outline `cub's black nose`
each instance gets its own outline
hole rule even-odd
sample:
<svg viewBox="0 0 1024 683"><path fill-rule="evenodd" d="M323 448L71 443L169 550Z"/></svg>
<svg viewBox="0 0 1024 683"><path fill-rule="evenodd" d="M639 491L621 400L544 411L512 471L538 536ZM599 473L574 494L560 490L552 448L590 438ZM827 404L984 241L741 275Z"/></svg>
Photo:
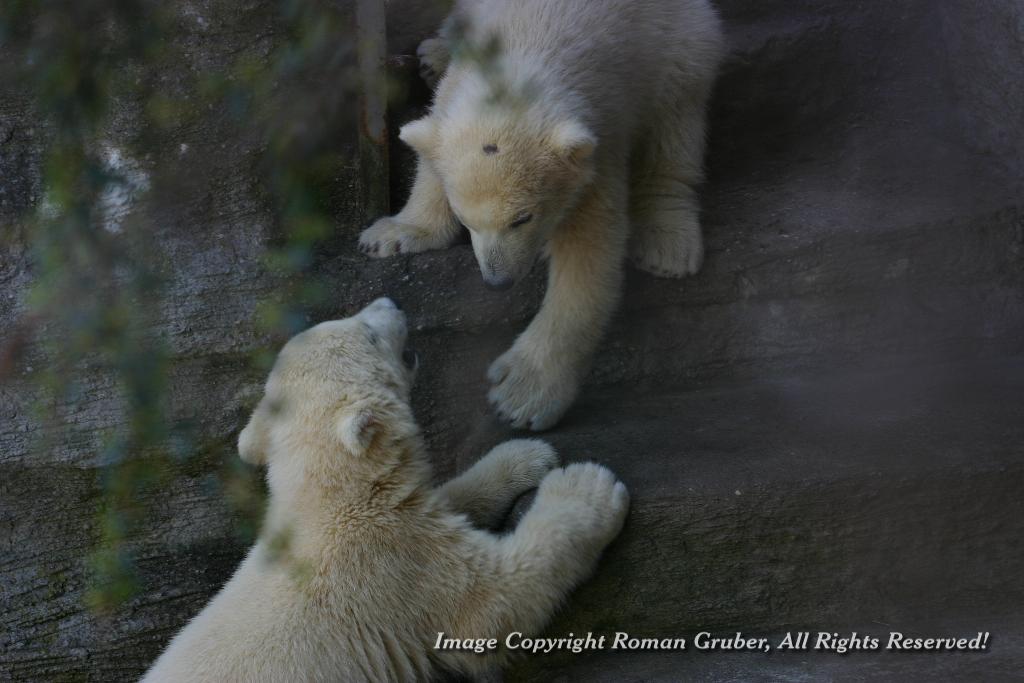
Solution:
<svg viewBox="0 0 1024 683"><path fill-rule="evenodd" d="M493 277L485 277L484 280L486 286L490 289L499 291L506 290L513 286L514 282L512 278L505 276L495 276Z"/></svg>

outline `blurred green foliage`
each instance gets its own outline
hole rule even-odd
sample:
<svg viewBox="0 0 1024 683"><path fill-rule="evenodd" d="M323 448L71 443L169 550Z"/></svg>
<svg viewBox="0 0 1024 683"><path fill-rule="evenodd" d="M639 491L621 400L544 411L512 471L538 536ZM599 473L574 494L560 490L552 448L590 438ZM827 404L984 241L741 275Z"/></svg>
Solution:
<svg viewBox="0 0 1024 683"><path fill-rule="evenodd" d="M212 448L226 459L216 484L239 511L238 536L247 541L254 536L263 504L257 479L224 444L199 444L189 419L172 419L166 404L172 354L157 328L168 266L155 248L160 222L159 204L174 171L164 172L161 150L174 149L173 132L189 125L189 117L221 116L264 141L261 169L276 212L280 237L266 252L265 267L280 287L261 307L258 323L268 340L281 340L307 325L305 311L322 301L326 290L310 273L318 245L333 232L329 193L339 162L334 136L339 122L353 105L351 23L336 3L286 0L277 4L282 29L269 56L243 52L226 71L193 76L185 86L198 106L186 107L158 87L159 73L176 68L178 22L172 5L146 0L6 0L0 4L0 51L19 57L12 69L31 99L46 136L42 167L42 200L23 226L31 248L34 280L28 302L36 342L46 348L47 368L39 373L41 417L55 428L41 431L68 440L70 427L61 423L60 406L76 403L81 371L100 369L116 387L124 411L119 426L108 433L102 453L103 474L89 602L97 611L114 609L140 590L129 541L145 515L145 491L170 486L189 459ZM103 143L126 108L136 119L131 140L117 140L134 159L146 159L146 175L153 180L141 187L131 168L113 163ZM113 223L109 218L109 197L131 196L131 211ZM254 350L254 362L265 372L273 355L269 348Z"/></svg>

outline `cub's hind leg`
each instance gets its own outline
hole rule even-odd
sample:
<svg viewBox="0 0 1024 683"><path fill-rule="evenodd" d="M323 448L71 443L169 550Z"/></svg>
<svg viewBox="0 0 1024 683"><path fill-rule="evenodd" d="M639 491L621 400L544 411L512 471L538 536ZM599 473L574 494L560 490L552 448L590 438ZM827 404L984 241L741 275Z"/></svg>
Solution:
<svg viewBox="0 0 1024 683"><path fill-rule="evenodd" d="M640 156L631 189L630 211L631 233L629 248L629 261L636 267L656 276L676 278L696 274L702 265L704 252L697 189L703 180L703 160L706 144L706 96L688 99L672 111L651 134Z"/></svg>

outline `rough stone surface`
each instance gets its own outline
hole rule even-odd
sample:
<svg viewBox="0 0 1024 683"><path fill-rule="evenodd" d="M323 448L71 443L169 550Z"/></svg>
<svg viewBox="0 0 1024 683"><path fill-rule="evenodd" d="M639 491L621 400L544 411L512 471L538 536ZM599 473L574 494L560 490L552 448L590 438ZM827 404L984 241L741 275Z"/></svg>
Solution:
<svg viewBox="0 0 1024 683"><path fill-rule="evenodd" d="M554 634L627 631L643 637L665 637L702 630L767 630L782 624L815 623L834 631L845 623L895 623L963 615L964 622L1019 611L1024 595L1017 578L1024 570L1024 550L1019 542L1024 503L1018 494L1024 484L1024 409L1016 398L1024 385L1024 363L1020 359L866 373L862 371L741 383L702 390L634 396L623 406L610 395L595 397L552 438L565 459L597 459L619 473L634 493L634 507L622 535L606 554L608 567L574 596L572 607L548 630ZM581 675L592 670L580 655L558 653L523 663L522 679L551 680L546 667L564 668Z"/></svg>
<svg viewBox="0 0 1024 683"><path fill-rule="evenodd" d="M703 628L777 630L787 624L911 623L967 615L955 627L1005 612L1004 634L1024 615L1022 531L1024 343L1024 86L1024 11L1012 0L981 2L720 1L734 51L715 96L705 206L708 258L700 276L679 282L630 273L625 299L579 404L550 435L566 459L593 459L610 464L630 486L635 502L628 526L592 582L578 592L550 632L627 630L656 635ZM199 125L180 132L181 165L200 158L209 175L184 184L154 247L171 276L156 330L175 352L169 403L175 417L195 417L209 451L143 500L151 516L132 542L145 591L113 617L96 617L82 607L86 554L94 545L102 472L97 453L104 434L121 419L110 379L90 374L76 403L60 408L69 431L47 448L31 411L33 351L0 391L0 679L130 680L139 674L171 635L227 578L243 552L222 495L207 484L228 453L262 373L248 359L268 342L254 323L256 303L276 290L258 259L277 236L267 191L254 169L261 141L240 137L214 112ZM342 139L336 196L337 234L320 248L314 274L334 291L333 304L309 312L311 321L344 315L384 293L408 310L423 368L414 400L442 478L465 466L510 432L494 422L485 405L485 368L531 317L544 287L540 271L511 293L483 289L469 247L369 263L353 248L366 219L353 197L362 197L354 154ZM668 657L552 657L520 664L510 680L652 680L865 679L906 673L871 658L738 660L722 655L703 663ZM25 97L0 84L0 340L7 342L23 309L29 259L12 221L38 200L40 129ZM265 52L276 31L272 3L177 2L188 60L167 81L222 67L242 49ZM997 633L984 669L969 657L911 657L930 671L996 680L1024 663L1020 647ZM393 53L408 53L444 12L434 3L406 3L391 8ZM392 114L394 125L412 117L427 95L419 84ZM409 156L394 143L397 205Z"/></svg>

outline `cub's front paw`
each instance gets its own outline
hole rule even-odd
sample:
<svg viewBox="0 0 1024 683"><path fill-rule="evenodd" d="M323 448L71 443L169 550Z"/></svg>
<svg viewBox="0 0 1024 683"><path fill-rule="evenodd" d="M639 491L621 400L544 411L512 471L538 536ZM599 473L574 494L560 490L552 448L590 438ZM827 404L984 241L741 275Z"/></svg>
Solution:
<svg viewBox="0 0 1024 683"><path fill-rule="evenodd" d="M446 41L439 38L430 38L421 42L417 49L417 54L419 61L419 71L421 78L433 89L443 75L449 63L449 52Z"/></svg>
<svg viewBox="0 0 1024 683"><path fill-rule="evenodd" d="M595 463L578 463L553 471L541 482L535 505L550 505L566 508L565 513L581 517L586 538L601 549L613 540L621 530L627 514L629 505L629 494L624 484L608 469Z"/></svg>
<svg viewBox="0 0 1024 683"><path fill-rule="evenodd" d="M546 442L538 439L516 439L502 443L495 447L480 461L480 465L486 465L495 487L508 489L517 495L537 486L549 471L558 465L558 457L554 448Z"/></svg>
<svg viewBox="0 0 1024 683"><path fill-rule="evenodd" d="M514 427L542 430L554 425L571 405L577 393L577 381L571 374L554 363L541 361L528 352L529 345L517 342L513 347L494 362L488 371L488 378L492 385L487 397L500 417Z"/></svg>
<svg viewBox="0 0 1024 683"><path fill-rule="evenodd" d="M401 253L415 253L447 246L444 240L438 239L436 233L427 229L403 223L392 217L382 217L362 233L359 239L359 250L372 257L381 258Z"/></svg>

